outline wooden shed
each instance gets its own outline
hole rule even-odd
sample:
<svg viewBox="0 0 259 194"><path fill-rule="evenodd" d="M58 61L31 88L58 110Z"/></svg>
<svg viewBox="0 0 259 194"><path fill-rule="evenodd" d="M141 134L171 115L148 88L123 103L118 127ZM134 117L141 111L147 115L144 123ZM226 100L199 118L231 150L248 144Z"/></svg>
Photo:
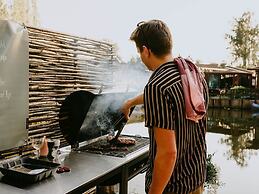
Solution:
<svg viewBox="0 0 259 194"><path fill-rule="evenodd" d="M218 91L224 89L229 89L235 86L243 86L247 88L254 88L255 86L255 78L253 75L253 71L242 68L226 66L222 66L218 64L200 64L198 65L204 73L205 74L205 78L208 84L210 90L213 90Z"/></svg>

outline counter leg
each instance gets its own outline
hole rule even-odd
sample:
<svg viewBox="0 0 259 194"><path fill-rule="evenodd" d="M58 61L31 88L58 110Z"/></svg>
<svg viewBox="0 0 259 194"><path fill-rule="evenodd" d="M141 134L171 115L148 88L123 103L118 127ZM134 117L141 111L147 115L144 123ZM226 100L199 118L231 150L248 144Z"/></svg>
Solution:
<svg viewBox="0 0 259 194"><path fill-rule="evenodd" d="M122 171L120 186L119 191L120 194L127 194L128 192L128 179L129 177L128 172L128 168L127 166L123 166Z"/></svg>

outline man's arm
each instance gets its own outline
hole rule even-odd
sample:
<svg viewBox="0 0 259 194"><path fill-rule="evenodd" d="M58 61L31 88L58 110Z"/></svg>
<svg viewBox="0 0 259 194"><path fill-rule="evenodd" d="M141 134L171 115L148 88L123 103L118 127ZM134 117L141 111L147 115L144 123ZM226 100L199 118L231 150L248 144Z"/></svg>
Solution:
<svg viewBox="0 0 259 194"><path fill-rule="evenodd" d="M128 100L124 103L122 107L122 111L125 115L128 120L129 118L129 116L130 108L137 105L143 104L144 100L143 97L143 93L133 98Z"/></svg>
<svg viewBox="0 0 259 194"><path fill-rule="evenodd" d="M157 147L155 159L151 185L149 190L149 194L162 194L173 172L176 160L177 154L177 152L175 134L174 130L171 130L159 128L154 128L155 138L156 143Z"/></svg>

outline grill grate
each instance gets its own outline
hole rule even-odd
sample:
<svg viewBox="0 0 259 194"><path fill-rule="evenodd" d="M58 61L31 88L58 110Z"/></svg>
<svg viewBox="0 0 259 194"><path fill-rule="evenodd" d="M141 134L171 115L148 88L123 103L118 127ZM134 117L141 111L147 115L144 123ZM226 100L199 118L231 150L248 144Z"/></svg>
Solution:
<svg viewBox="0 0 259 194"><path fill-rule="evenodd" d="M121 146L116 146L112 145L108 142L106 138L97 140L97 141L91 143L80 148L80 151L94 153L103 155L107 155L117 157L124 157L129 154L149 144L149 138L145 137L135 136L127 136L123 135L122 137L131 137L135 139L136 140L136 144L135 145Z"/></svg>

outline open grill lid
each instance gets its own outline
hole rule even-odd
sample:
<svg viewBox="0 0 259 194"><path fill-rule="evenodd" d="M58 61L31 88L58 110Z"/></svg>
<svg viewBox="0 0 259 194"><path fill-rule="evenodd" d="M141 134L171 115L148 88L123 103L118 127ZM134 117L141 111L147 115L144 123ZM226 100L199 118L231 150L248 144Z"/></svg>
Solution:
<svg viewBox="0 0 259 194"><path fill-rule="evenodd" d="M115 129L116 130L122 127L123 128L127 121L125 119L121 119L119 123L117 123L116 128L114 124L124 115L120 110L122 105L125 100L132 97L136 95L136 93L116 93L94 94L88 91L76 91L67 96L60 108L59 121L60 128L65 138L70 145L75 145L80 142L88 140L101 136L105 135L109 133Z"/></svg>

